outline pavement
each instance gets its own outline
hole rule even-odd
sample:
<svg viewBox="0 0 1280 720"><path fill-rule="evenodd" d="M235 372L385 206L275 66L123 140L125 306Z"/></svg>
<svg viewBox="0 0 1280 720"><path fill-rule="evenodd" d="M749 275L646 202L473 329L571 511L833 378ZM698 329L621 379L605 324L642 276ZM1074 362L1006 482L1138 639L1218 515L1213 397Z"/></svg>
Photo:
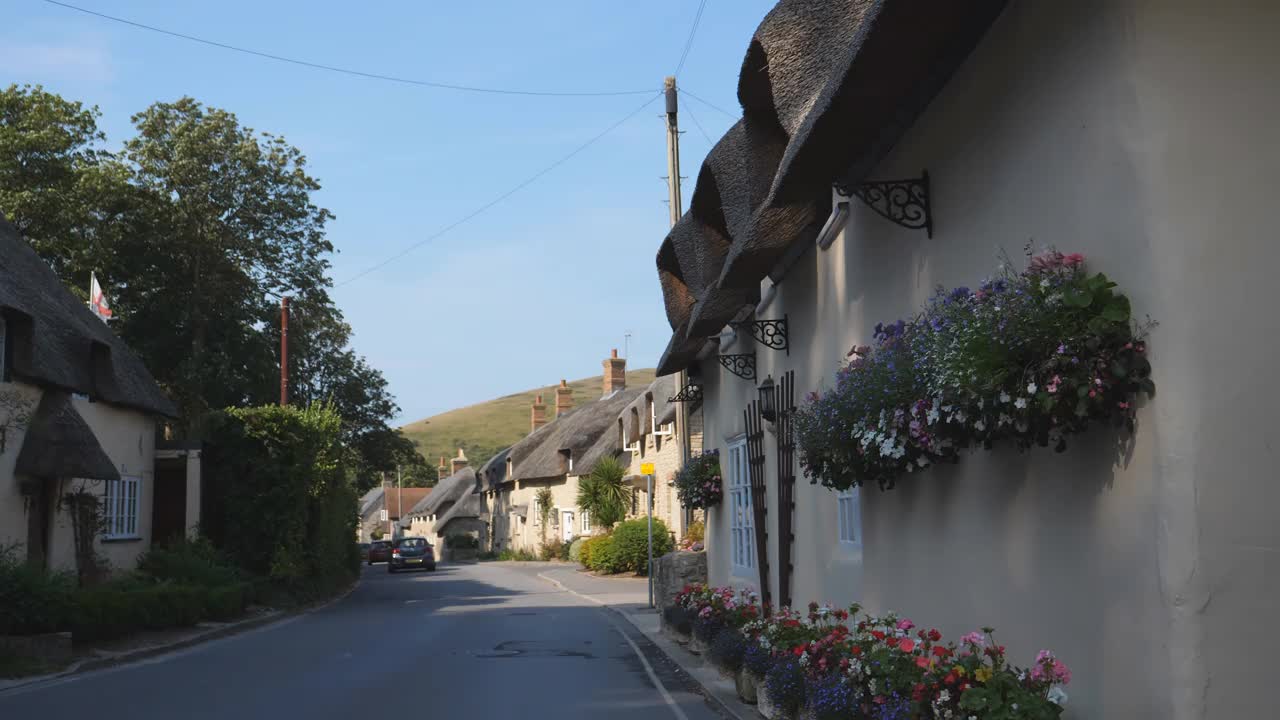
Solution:
<svg viewBox="0 0 1280 720"><path fill-rule="evenodd" d="M658 616L645 608L645 581L592 578L562 565L535 563L442 564L436 572L388 574L382 564L367 568L361 581L347 597L316 610L226 637L104 669L63 676L0 691L0 718L92 717L96 720L244 720L294 718L343 720L398 711L440 718L496 719L527 718L638 720L723 720L726 711L664 653L637 621L649 616L655 636Z"/></svg>

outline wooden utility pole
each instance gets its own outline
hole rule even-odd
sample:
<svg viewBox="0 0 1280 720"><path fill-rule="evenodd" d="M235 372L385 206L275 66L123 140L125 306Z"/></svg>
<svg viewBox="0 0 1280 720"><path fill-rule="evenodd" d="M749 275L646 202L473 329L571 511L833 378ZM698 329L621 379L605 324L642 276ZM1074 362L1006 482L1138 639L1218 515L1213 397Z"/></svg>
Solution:
<svg viewBox="0 0 1280 720"><path fill-rule="evenodd" d="M674 227L683 215L681 188L678 117L678 94L675 76L669 76L664 79L668 185L669 195L670 225ZM688 403L678 403L676 437L680 449L682 466L691 459L691 436L689 430L689 412ZM680 392L688 383L688 373L684 370L676 372L675 381L676 392ZM682 537L687 526L687 511L681 513L679 530Z"/></svg>
<svg viewBox="0 0 1280 720"><path fill-rule="evenodd" d="M284 295L281 299L281 339L280 382L280 406L288 405L288 326L290 297Z"/></svg>
<svg viewBox="0 0 1280 720"><path fill-rule="evenodd" d="M667 166L669 193L670 222L673 227L683 215L680 179L679 141L678 118L678 104L675 76L669 76L664 79L667 152Z"/></svg>

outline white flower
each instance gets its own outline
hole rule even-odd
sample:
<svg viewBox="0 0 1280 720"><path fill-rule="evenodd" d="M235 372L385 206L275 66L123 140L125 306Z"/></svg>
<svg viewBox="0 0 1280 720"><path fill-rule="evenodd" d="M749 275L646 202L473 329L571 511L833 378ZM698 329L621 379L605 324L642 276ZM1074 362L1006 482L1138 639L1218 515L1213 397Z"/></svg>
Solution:
<svg viewBox="0 0 1280 720"><path fill-rule="evenodd" d="M1020 397L1014 403L1016 408L1021 409L1025 409L1027 406L1027 399Z"/></svg>
<svg viewBox="0 0 1280 720"><path fill-rule="evenodd" d="M939 694L937 698L938 702L945 703L950 699L950 695L948 691L944 689Z"/></svg>
<svg viewBox="0 0 1280 720"><path fill-rule="evenodd" d="M1047 699L1051 702L1061 707L1067 703L1068 697L1067 693L1062 688L1060 685L1053 685L1047 693Z"/></svg>
<svg viewBox="0 0 1280 720"><path fill-rule="evenodd" d="M1002 391L999 397L999 401L1004 404L1010 403L1011 397L1007 392Z"/></svg>
<svg viewBox="0 0 1280 720"><path fill-rule="evenodd" d="M967 417L963 410L957 410L952 417L952 420L957 423L964 423Z"/></svg>
<svg viewBox="0 0 1280 720"><path fill-rule="evenodd" d="M1037 386L1034 382L1028 383L1027 390L1028 394L1034 395L1037 390Z"/></svg>
<svg viewBox="0 0 1280 720"><path fill-rule="evenodd" d="M1004 425L1012 423L1012 418L1008 415L1004 413L1001 413L998 419L998 425Z"/></svg>
<svg viewBox="0 0 1280 720"><path fill-rule="evenodd" d="M922 468L928 466L930 461L927 457L922 456L917 459L917 464Z"/></svg>
<svg viewBox="0 0 1280 720"><path fill-rule="evenodd" d="M938 420L940 416L939 412L936 408L929 410L927 416L927 420L930 425L935 424Z"/></svg>
<svg viewBox="0 0 1280 720"><path fill-rule="evenodd" d="M1041 280L1040 285L1041 289L1048 289L1051 285L1049 280L1047 278Z"/></svg>
<svg viewBox="0 0 1280 720"><path fill-rule="evenodd" d="M983 420L979 420L974 423L974 428L980 432L985 430L986 425Z"/></svg>

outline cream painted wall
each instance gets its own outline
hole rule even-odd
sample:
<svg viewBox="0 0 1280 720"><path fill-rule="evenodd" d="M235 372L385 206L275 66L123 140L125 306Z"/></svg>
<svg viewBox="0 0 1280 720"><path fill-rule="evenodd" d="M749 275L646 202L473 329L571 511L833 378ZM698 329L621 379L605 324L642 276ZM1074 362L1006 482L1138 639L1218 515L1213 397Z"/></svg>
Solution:
<svg viewBox="0 0 1280 720"><path fill-rule="evenodd" d="M539 489L549 487L552 491L553 501L557 520L563 521L562 511L570 511L574 513L574 537L581 535L581 513L576 503L579 481L579 477L571 475L562 480L548 481L517 481L516 488L511 495L511 505L527 505L529 511L524 521L517 520L516 524L511 528L512 548L536 553L540 550L543 539L541 519L537 509L536 495ZM545 537L548 541L562 537L563 529L554 519L553 524L548 526Z"/></svg>
<svg viewBox="0 0 1280 720"><path fill-rule="evenodd" d="M139 557L150 545L152 501L154 485L155 425L153 418L136 411L76 398L73 403L121 474L139 478L137 539L98 542L98 553L117 571L133 570ZM14 474L14 465L23 440L23 434L10 434L4 452L0 454L0 545L26 544L27 518L23 499L18 490L19 480ZM49 561L50 567L71 570L75 568L73 536L69 515L59 511L53 518ZM42 395L38 388L20 383L4 383L0 387L18 390L33 400L32 411ZM62 492L70 491L82 481L91 492L102 494L105 484L101 481L65 480L62 484Z"/></svg>
<svg viewBox="0 0 1280 720"><path fill-rule="evenodd" d="M1161 323L1150 339L1158 395L1141 410L1133 447L1119 455L1105 430L1074 441L1065 455L997 449L914 477L891 492L863 491L863 552L839 549L834 494L800 480L797 486L795 600L860 601L875 611L894 609L952 635L993 624L1015 659L1027 662L1041 647L1054 648L1075 670L1067 718L1236 718L1274 715L1267 660L1280 638L1273 618L1280 588L1280 494L1269 434L1279 393L1271 379L1278 321L1268 291L1280 261L1271 218L1280 146L1277 133L1280 3L1098 2L1013 4L874 175L886 178L931 172L935 237L893 226L854 200L849 225L828 251L810 250L795 266L766 314L791 318L792 357L759 351L760 375L794 369L800 393L829 384L848 347L869 341L874 323L905 316L919 308L936 284L973 286L993 270L1000 248L1018 260L1024 242L1082 252L1128 292L1137 316L1149 314ZM720 447L739 427L755 386L721 371L707 378L706 442ZM727 521L720 510L712 513L712 582L751 583L729 573ZM766 437L771 508L776 506L775 443ZM770 512L770 538L776 538L776 513ZM721 352L744 352L742 341Z"/></svg>
<svg viewBox="0 0 1280 720"><path fill-rule="evenodd" d="M628 475L640 475L642 463L654 462L655 477L654 484L654 517L662 520L668 530L675 532L677 539L683 536L683 516L673 483L675 475L681 467L682 461L681 452L673 431L671 435L659 437L649 432L641 437L645 453L629 452L622 457L623 462L630 462L626 466ZM640 486L638 513L627 512L627 518L645 516L648 505L646 486ZM663 427L670 431L675 425L669 424Z"/></svg>
<svg viewBox="0 0 1280 720"><path fill-rule="evenodd" d="M24 501L19 489L20 479L13 473L25 436L25 430L11 427L6 433L3 450L0 454L0 549L16 545L23 545L17 551L22 559L26 557L25 547L28 527ZM42 394L39 388L21 383L0 383L0 391L13 394L22 401L29 403L29 413L34 414ZM0 420L6 422L10 419L6 414Z"/></svg>

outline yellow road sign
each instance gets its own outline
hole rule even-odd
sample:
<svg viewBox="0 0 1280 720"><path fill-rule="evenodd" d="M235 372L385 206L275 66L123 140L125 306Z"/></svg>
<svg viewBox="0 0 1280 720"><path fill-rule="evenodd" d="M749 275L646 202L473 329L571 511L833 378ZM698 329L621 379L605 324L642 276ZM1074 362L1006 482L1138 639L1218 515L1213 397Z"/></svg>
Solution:
<svg viewBox="0 0 1280 720"><path fill-rule="evenodd" d="M642 463L641 468L641 474L646 475L650 475L654 474L654 465L651 461L647 463Z"/></svg>

